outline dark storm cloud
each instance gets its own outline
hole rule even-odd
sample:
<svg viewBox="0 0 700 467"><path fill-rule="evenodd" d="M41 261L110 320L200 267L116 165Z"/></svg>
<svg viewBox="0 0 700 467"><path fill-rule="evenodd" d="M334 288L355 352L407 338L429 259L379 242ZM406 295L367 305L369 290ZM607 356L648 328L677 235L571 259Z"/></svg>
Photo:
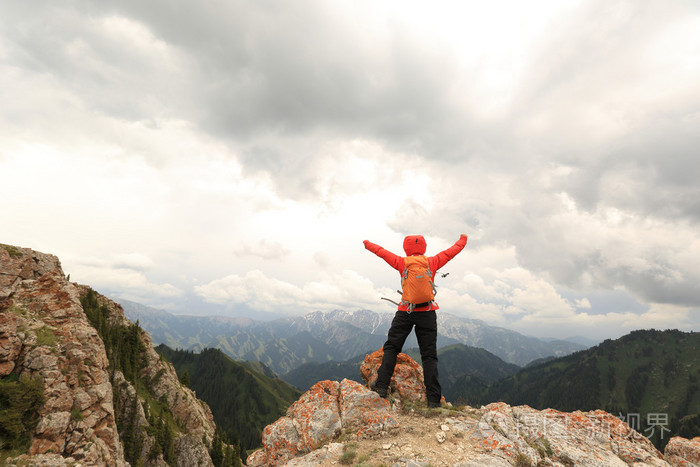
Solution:
<svg viewBox="0 0 700 467"><path fill-rule="evenodd" d="M378 140L393 150L449 161L486 156L512 168L531 164L530 153L578 164L597 177L595 159L603 156L600 148L589 146L578 114L605 96L600 91L629 85L626 64L632 64L654 28L668 24L687 12L689 3L669 7L658 2L638 6L615 2L585 2L557 24L549 24L539 39L539 53L525 68L512 105L495 118L479 117L480 107L468 97L480 68L459 69L456 49L436 36L416 35L409 24L373 13L371 3L351 2L339 5L320 1L213 1L204 3L162 0L145 2L123 0L103 2L47 2L44 9L31 8L24 2L10 2L13 13L6 22L29 65L46 68L89 95L90 102L124 118L141 119L158 111L192 120L205 130L235 145L248 168L268 170L280 177L290 172L275 172L285 158L297 156L284 139L344 137ZM114 16L136 21L187 60L189 70L170 76L165 69L157 70L135 51L105 38L84 22ZM101 60L102 67L95 68L66 52L68 46L82 43ZM551 122L540 133L532 132L527 123L541 114ZM309 161L324 155L307 153ZM581 193L582 201L595 196Z"/></svg>
<svg viewBox="0 0 700 467"><path fill-rule="evenodd" d="M667 121L653 121L618 143L616 148L603 152L598 159L590 162L584 167L578 168L557 187L565 190L574 197L583 209L594 211L598 205L607 205L634 212L640 215L672 221L688 221L694 223L700 222L700 205L697 201L700 197L700 166L697 162L700 143L700 134L696 129L700 123L700 117L693 120L686 115L677 115Z"/></svg>
<svg viewBox="0 0 700 467"><path fill-rule="evenodd" d="M98 21L103 18L100 14L91 14L71 8L60 2L47 2L43 8L36 8L35 4L9 1L3 9L1 30L12 61L26 73L47 78L80 95L88 106L114 117L135 120L152 116L153 109L149 102L158 92L163 99L168 84L149 82L148 75L152 68L149 59L127 42L105 36Z"/></svg>
<svg viewBox="0 0 700 467"><path fill-rule="evenodd" d="M240 142L274 134L289 135L322 131L328 134L377 139L402 150L429 151L437 146L447 152L450 141L463 139L470 130L463 119L470 117L452 103L448 92L453 91L451 80L459 75L452 56L413 36L408 26L380 18L367 18L367 4L346 4L347 12L340 12L333 4L317 1L289 2L278 1L254 2L136 2L120 1L103 8L102 14L119 14L143 23L159 38L183 52L193 61L189 94L170 104L188 106L202 127L214 134ZM258 157L253 150L247 153L248 162L254 165Z"/></svg>
<svg viewBox="0 0 700 467"><path fill-rule="evenodd" d="M676 52L662 48L660 38L687 20L700 16L700 3L682 2L670 6L661 2L630 3L620 2L585 2L577 13L553 24L539 52L530 63L514 106L519 137L550 163L555 162L574 168L572 174L553 189L565 191L574 198L581 208L592 211L601 205L609 205L658 218L700 220L698 204L700 165L695 163L700 135L697 129L700 124L700 90L686 81L664 83L663 77L688 67L688 63L668 63L658 58ZM542 119L541 127L534 131L529 123ZM662 69L657 62L677 69Z"/></svg>

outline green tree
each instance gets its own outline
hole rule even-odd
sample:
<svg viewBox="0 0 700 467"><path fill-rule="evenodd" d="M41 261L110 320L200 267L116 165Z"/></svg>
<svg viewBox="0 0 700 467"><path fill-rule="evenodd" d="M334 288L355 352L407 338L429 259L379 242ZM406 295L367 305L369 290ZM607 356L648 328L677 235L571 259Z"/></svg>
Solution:
<svg viewBox="0 0 700 467"><path fill-rule="evenodd" d="M115 391L115 405L117 426L124 449L125 457L133 466L143 462L140 458L144 440L144 429L138 425L138 403L142 404L148 425L145 429L148 434L156 439L147 456L151 461L162 453L165 461L170 465L176 465L174 443L176 426L165 396L158 400L153 393L149 382L142 380L141 371L147 364L145 357L145 347L142 336L143 332L138 321L134 324L129 323L123 324L118 320L110 319L110 310L101 303L97 293L91 289L81 296L81 303L89 321L97 331L104 344L109 363L110 380L115 388L114 375L119 370L134 387L138 395L125 403L128 405L120 418L117 391Z"/></svg>
<svg viewBox="0 0 700 467"><path fill-rule="evenodd" d="M180 379L180 383L187 387L191 386L190 385L190 379L189 372L186 370L185 369L182 373L182 374L179 379Z"/></svg>
<svg viewBox="0 0 700 467"><path fill-rule="evenodd" d="M240 441L236 441L234 445L230 444L225 432L223 432L217 425L215 432L210 452L210 456L215 467L241 467Z"/></svg>
<svg viewBox="0 0 700 467"><path fill-rule="evenodd" d="M31 434L39 421L38 410L43 404L45 399L43 391L43 383L40 377L34 378L24 375L17 380L15 375L0 379L0 439L5 441L4 446L0 445L1 449L24 449L28 447L31 439Z"/></svg>

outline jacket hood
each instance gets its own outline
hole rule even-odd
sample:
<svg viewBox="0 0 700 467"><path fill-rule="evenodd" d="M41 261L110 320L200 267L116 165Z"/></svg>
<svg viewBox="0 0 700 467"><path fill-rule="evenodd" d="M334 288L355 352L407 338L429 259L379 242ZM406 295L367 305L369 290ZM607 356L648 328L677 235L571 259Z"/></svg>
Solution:
<svg viewBox="0 0 700 467"><path fill-rule="evenodd" d="M403 245L404 250L407 256L418 255L424 255L426 251L426 241L422 235L410 235L405 237Z"/></svg>

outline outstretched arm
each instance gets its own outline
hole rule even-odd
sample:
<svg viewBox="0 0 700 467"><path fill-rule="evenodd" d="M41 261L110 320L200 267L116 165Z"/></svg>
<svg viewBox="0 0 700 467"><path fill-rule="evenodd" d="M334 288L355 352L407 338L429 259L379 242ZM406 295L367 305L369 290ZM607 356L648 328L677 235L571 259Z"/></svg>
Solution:
<svg viewBox="0 0 700 467"><path fill-rule="evenodd" d="M467 235L462 233L460 237L454 245L432 257L429 258L429 264L432 271L434 272L443 267L446 263L452 259L466 246L467 242Z"/></svg>
<svg viewBox="0 0 700 467"><path fill-rule="evenodd" d="M386 261L390 266L399 271L402 271L404 266L404 262L403 258L387 250L382 247L367 240L362 243L364 243L366 249L375 254Z"/></svg>

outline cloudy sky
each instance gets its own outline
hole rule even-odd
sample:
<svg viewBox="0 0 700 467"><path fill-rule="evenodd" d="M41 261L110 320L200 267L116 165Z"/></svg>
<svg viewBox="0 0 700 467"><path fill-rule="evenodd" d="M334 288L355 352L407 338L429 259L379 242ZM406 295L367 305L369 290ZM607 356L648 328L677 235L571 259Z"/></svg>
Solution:
<svg viewBox="0 0 700 467"><path fill-rule="evenodd" d="M636 328L700 330L700 3L694 0L460 1L265 0L261 1L3 0L0 6L0 242L57 254L70 277L112 297L129 299L177 313L245 315L261 318L320 310L364 308L392 312L380 296L395 298L399 275L362 246L366 238L399 254L403 235L423 233L428 241L428 255L437 253L468 233L468 247L441 271L451 273L438 281L441 310L536 336L614 338Z"/></svg>

